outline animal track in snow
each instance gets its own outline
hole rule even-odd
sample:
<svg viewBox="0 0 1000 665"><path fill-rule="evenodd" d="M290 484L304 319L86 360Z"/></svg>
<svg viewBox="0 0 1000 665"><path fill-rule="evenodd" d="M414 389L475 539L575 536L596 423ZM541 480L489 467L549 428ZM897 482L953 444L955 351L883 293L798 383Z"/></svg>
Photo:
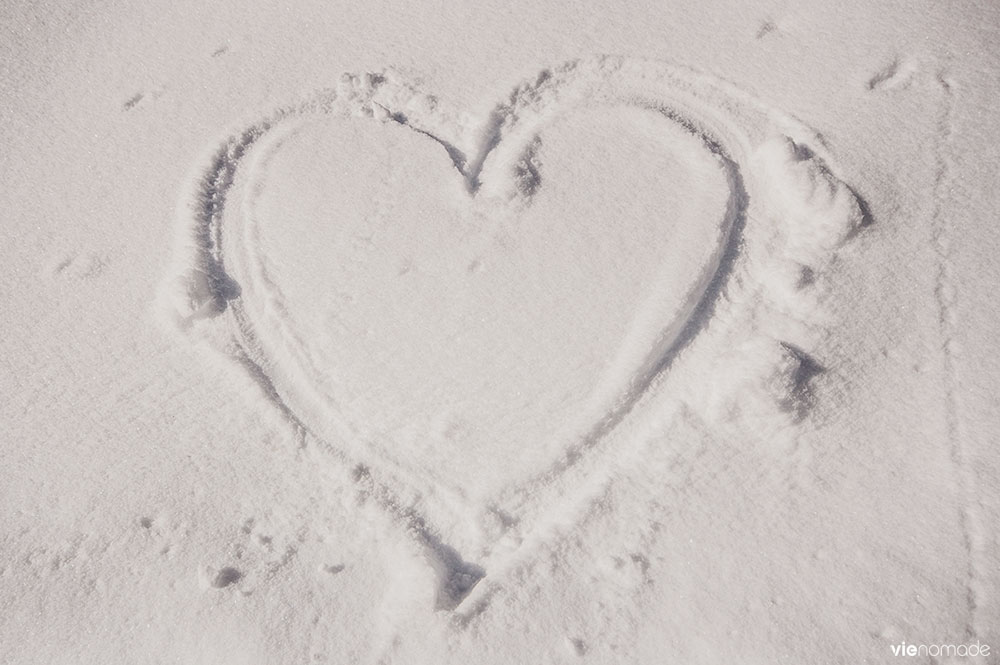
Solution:
<svg viewBox="0 0 1000 665"><path fill-rule="evenodd" d="M46 270L50 276L63 278L68 277L76 279L92 279L101 275L107 267L109 262L105 256L87 252L77 254L75 253L68 254L51 263Z"/></svg>
<svg viewBox="0 0 1000 665"><path fill-rule="evenodd" d="M908 87L919 70L918 63L911 58L896 59L873 75L867 82L867 90L872 91L888 91L896 89L904 89Z"/></svg>
<svg viewBox="0 0 1000 665"><path fill-rule="evenodd" d="M145 97L145 94L142 92L137 92L131 97L122 104L122 109L126 111L130 110L137 106Z"/></svg>
<svg viewBox="0 0 1000 665"><path fill-rule="evenodd" d="M343 77L337 86L250 122L222 139L198 166L180 206L177 260L163 291L161 312L178 329L208 338L249 373L282 417L322 451L320 463L348 469L360 492L410 531L440 580L438 608L478 608L511 571L609 481L643 445L626 428L647 418L666 376L675 374L693 403L725 405L760 396L755 406L795 422L809 410L809 383L822 365L808 353L823 313L816 285L835 252L865 220L865 206L839 177L834 163L814 132L721 80L661 62L597 57L548 70L518 86L483 119L472 118L390 72ZM704 336L722 348L737 340L753 353L726 382L725 371L693 343Z"/></svg>
<svg viewBox="0 0 1000 665"><path fill-rule="evenodd" d="M213 568L209 567L205 569L205 574L208 583L212 588L221 589L228 587L240 581L244 576L240 570L230 566L226 566L217 570Z"/></svg>
<svg viewBox="0 0 1000 665"><path fill-rule="evenodd" d="M760 24L756 33L755 34L755 39L760 40L772 33L778 30L777 24L773 21L767 19Z"/></svg>
<svg viewBox="0 0 1000 665"><path fill-rule="evenodd" d="M131 111L137 108L145 105L151 100L155 100L162 96L165 90L162 86L157 86L150 89L142 90L136 92L122 103L121 108L123 112Z"/></svg>

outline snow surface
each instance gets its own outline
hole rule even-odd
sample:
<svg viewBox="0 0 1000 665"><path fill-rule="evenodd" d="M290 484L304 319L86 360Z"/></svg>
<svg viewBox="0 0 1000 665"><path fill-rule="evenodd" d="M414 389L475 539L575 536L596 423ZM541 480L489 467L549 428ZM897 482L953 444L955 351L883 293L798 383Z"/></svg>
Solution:
<svg viewBox="0 0 1000 665"><path fill-rule="evenodd" d="M578 6L568 3L216 3L146 1L0 7L2 290L0 401L0 663L893 663L896 645L990 645L989 656L903 658L919 662L1000 662L1000 573L996 322L1000 61L1000 8L988 3L643 3Z"/></svg>

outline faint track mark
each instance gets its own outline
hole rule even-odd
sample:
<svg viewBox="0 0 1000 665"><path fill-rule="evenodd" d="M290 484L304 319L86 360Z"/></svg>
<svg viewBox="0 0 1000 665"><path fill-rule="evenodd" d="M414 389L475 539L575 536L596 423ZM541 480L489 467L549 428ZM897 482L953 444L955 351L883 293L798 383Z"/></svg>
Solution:
<svg viewBox="0 0 1000 665"><path fill-rule="evenodd" d="M953 258L950 243L951 230L944 204L953 183L953 161L950 154L954 129L954 85L945 72L940 70L935 79L941 91L941 101L936 124L936 140L934 146L935 167L933 188L932 237L938 264L934 290L938 310L945 392L944 401L946 434L948 438L949 451L961 495L960 522L964 547L967 553L966 588L966 600L968 613L967 637L973 639L982 633L978 624L978 610L982 597L980 585L981 554L983 549L982 519L976 507L975 477L969 463L969 452L966 448L960 414L961 402L955 367L955 357L957 348L956 333L959 328L956 310L957 294L952 268Z"/></svg>
<svg viewBox="0 0 1000 665"><path fill-rule="evenodd" d="M145 94L141 92L138 92L131 97L122 104L122 111L128 111L134 108L145 98Z"/></svg>

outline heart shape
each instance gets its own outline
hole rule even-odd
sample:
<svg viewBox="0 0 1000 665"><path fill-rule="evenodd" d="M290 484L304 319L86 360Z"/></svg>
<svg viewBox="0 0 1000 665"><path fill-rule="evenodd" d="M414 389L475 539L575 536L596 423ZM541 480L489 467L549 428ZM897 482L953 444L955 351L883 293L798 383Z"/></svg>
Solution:
<svg viewBox="0 0 1000 665"><path fill-rule="evenodd" d="M725 288L728 303L753 292L745 321L773 314L811 316L803 295L836 249L863 220L862 207L840 179L816 134L718 79L649 61L599 57L547 71L518 88L483 121L471 119L391 74L345 77L338 86L243 126L212 149L182 199L177 269L165 285L163 311L184 330L202 332L253 376L282 417L351 472L353 482L415 536L440 576L439 608L456 608L488 571L496 589L502 572L529 558L559 506L560 519L607 481L637 437L608 442L635 407L712 319L714 304ZM799 346L776 338L765 343L793 350L768 360L795 381L796 367L811 361ZM752 235L743 230L747 218L758 222ZM487 566L468 564L459 550Z"/></svg>
<svg viewBox="0 0 1000 665"><path fill-rule="evenodd" d="M253 261L237 270L259 270L253 281L254 318L272 352L297 362L280 364L275 380L288 390L306 383L350 429L354 438L370 442L383 460L481 502L547 466L625 400L630 389L677 336L714 273L728 229L731 192L723 163L694 137L661 115L634 107L577 111L534 137L529 167L488 169L481 174L482 186L517 191L515 198L471 196L439 144L405 126L360 120L310 122L266 147L248 180L241 216L246 233L235 242L252 243ZM322 419L310 423L326 438L335 435ZM530 167L530 186L516 179Z"/></svg>

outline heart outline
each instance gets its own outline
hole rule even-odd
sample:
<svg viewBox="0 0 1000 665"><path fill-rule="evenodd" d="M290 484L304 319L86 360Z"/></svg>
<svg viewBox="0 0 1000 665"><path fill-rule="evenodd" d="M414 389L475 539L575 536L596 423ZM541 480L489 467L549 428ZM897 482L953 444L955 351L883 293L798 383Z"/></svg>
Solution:
<svg viewBox="0 0 1000 665"><path fill-rule="evenodd" d="M564 107L616 99L659 113L699 137L709 150L725 161L731 190L726 237L718 260L680 329L655 353L651 353L621 406L546 470L510 491L549 490L585 457L604 455L608 436L626 418L710 320L715 304L727 287L742 249L744 225L752 217L742 169L751 162L754 145L762 140L720 114L717 106L736 105L744 113L761 114L764 126L790 138L792 146L808 146L809 154L831 179L851 193L858 204L843 228L834 229L836 247L864 220L863 202L839 179L819 136L798 122L763 105L730 84L683 68L644 60L604 57L567 63L516 88L510 99L494 108L470 156L459 147L464 143L444 129L441 117L400 112L423 94L412 85L384 74L355 77L345 91L324 91L298 104L283 108L230 133L210 154L207 166L200 166L181 202L177 268L165 285L161 311L182 330L204 329L202 323L228 311L235 325L227 329L232 340L220 343L227 355L246 369L303 442L310 437L351 472L352 482L408 528L437 561L442 581L438 609L463 608L465 618L480 612L491 592L482 591L469 599L471 590L487 575L484 568L466 561L439 536L441 528L432 524L399 493L400 481L395 474L357 461L357 456L318 437L282 396L267 370L268 361L253 333L253 323L240 308L241 287L227 273L221 233L229 189L248 156L297 118L335 116L346 99L348 111L406 125L436 141L445 149L472 195L481 191L483 170L503 149L530 143L516 137L537 134L546 123L557 121L559 112L513 117L512 109L522 110L526 91L532 100L554 90L557 102ZM555 502L580 502L564 483L529 509L543 519L546 505ZM512 553L488 564L494 570L511 568L519 557ZM529 525L528 536L540 529ZM521 533L519 542L531 539Z"/></svg>

